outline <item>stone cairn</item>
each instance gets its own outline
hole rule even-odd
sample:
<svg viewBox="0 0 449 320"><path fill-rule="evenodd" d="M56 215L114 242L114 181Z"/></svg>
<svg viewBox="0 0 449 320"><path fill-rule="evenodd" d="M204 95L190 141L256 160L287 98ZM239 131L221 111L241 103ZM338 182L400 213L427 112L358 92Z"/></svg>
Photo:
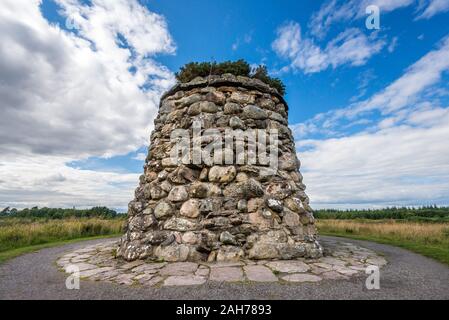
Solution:
<svg viewBox="0 0 449 320"><path fill-rule="evenodd" d="M293 136L288 126L288 107L282 96L275 90L259 80L226 74L195 79L188 83L178 84L162 97L158 116L155 121L155 129L151 136L151 143L140 184L135 193L135 199L129 203L128 221L125 227L126 233L120 241L117 256L129 261L144 259L172 262L189 261L201 261L216 262L246 260L289 260L297 258L320 258L324 252L318 242L315 222L299 169L300 163L296 155ZM257 164L229 165L172 163L170 156L175 143L172 138L172 132L177 129L185 129L192 134L194 121L200 121L202 130L214 128L221 132L227 130L276 129L278 133L278 165L275 172L268 173L267 166ZM208 143L207 137L202 137L202 144Z"/></svg>

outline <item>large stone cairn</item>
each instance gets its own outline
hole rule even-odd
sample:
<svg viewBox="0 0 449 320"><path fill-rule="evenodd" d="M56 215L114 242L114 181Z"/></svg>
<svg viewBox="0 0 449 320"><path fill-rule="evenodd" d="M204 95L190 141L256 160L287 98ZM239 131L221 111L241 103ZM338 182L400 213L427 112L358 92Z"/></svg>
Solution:
<svg viewBox="0 0 449 320"><path fill-rule="evenodd" d="M322 256L322 249L317 240L315 222L299 169L300 163L296 155L293 136L288 126L288 106L277 91L259 80L225 74L206 78L197 78L188 83L178 84L162 97L158 116L155 121L155 129L151 136L151 143L143 174L140 179L140 184L135 193L135 199L129 204L128 221L116 255L128 261L143 259L173 262L178 261L237 261L243 259L261 260L274 259L316 258ZM226 129L278 129L278 166L275 174L261 174L267 171L267 166L254 165L174 164L170 159L170 151L175 146L170 134L176 129L192 130L193 121L201 121L203 131L214 127L222 132Z"/></svg>

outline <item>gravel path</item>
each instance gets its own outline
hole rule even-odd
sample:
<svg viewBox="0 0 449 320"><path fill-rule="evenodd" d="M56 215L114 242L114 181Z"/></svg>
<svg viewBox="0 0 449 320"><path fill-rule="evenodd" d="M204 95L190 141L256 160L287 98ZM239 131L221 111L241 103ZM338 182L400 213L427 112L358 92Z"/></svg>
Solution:
<svg viewBox="0 0 449 320"><path fill-rule="evenodd" d="M196 287L169 287L157 288L120 286L114 284L86 281L82 281L80 290L66 290L65 285L66 275L58 270L55 263L56 259L65 253L92 244L103 242L105 240L98 240L78 243L55 248L45 249L35 253L27 254L0 265L0 299L140 299L216 299L220 300L245 299L299 299L449 299L449 267L435 261L399 248L370 242L345 239L344 241L370 249L383 254L389 262L381 271L380 290L368 291L365 287L365 275L347 280L325 280L319 283L285 284L231 284L209 283ZM330 237L321 237L330 241L337 239Z"/></svg>

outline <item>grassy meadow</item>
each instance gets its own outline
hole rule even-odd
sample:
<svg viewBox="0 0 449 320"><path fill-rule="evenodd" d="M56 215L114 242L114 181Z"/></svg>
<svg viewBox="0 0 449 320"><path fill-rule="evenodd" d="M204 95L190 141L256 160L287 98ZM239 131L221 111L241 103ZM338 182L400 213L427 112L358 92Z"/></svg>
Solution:
<svg viewBox="0 0 449 320"><path fill-rule="evenodd" d="M371 241L399 246L443 262L449 265L449 208L424 207L426 208L393 208L378 210L350 210L346 211L328 210L319 210L315 212L319 233L323 235L340 236L344 237ZM51 246L88 239L121 235L126 216L118 214L114 211L106 208L93 208L89 210L34 208L19 211L14 209L10 210L3 210L0 214L0 263L17 255Z"/></svg>
<svg viewBox="0 0 449 320"><path fill-rule="evenodd" d="M58 241L83 238L106 235L113 235L118 234L122 231L123 220L116 219L112 220L106 220L94 218L88 219L80 219L55 220L27 222L20 219L9 219L6 221L0 221L0 252L27 246L31 246Z"/></svg>
<svg viewBox="0 0 449 320"><path fill-rule="evenodd" d="M421 222L402 220L365 220L367 219L351 220L321 219L317 223L320 234L324 235L339 236L356 239L372 241L401 247L429 257L449 265L449 222Z"/></svg>
<svg viewBox="0 0 449 320"><path fill-rule="evenodd" d="M35 251L44 248L75 241L113 236L121 234L125 220L123 216L113 214L105 215L104 212L96 213L72 210L74 214L68 214L65 210L60 210L63 214L54 214L56 210L48 211L39 210L32 213L29 211L22 212L0 216L0 263L24 253Z"/></svg>

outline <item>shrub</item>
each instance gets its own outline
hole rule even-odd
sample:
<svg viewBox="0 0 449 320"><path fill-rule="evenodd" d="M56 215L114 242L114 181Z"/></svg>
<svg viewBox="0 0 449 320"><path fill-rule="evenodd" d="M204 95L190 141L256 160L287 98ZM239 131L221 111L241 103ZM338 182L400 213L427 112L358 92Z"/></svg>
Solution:
<svg viewBox="0 0 449 320"><path fill-rule="evenodd" d="M285 86L279 78L273 78L268 75L268 71L266 67L261 65L253 70L247 62L242 59L234 62L228 61L220 63L212 62L191 62L182 67L178 73L176 73L176 77L179 82L184 83L189 82L197 77L206 77L210 75L221 75L228 73L238 76L243 76L258 79L278 90L281 95L285 95Z"/></svg>
<svg viewBox="0 0 449 320"><path fill-rule="evenodd" d="M254 70L253 69L252 77L260 80L266 83L272 87L278 90L278 92L282 95L286 94L285 93L285 86L282 81L278 78L273 78L269 76L266 66L262 65L261 65Z"/></svg>

